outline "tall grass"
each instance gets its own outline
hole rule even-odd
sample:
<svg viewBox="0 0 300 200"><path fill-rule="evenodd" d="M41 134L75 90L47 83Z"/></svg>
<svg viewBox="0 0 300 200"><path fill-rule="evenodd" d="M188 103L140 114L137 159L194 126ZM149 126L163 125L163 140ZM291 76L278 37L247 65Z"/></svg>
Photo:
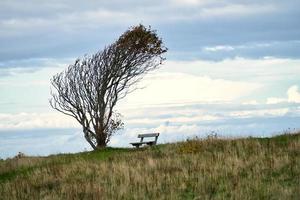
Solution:
<svg viewBox="0 0 300 200"><path fill-rule="evenodd" d="M223 140L216 138L201 140L196 139L174 144L161 145L150 148L145 148L140 150L116 149L81 154L53 156L45 158L25 158L21 161L15 159L3 161L0 165L0 199L300 199L300 134L284 135L269 139L257 139L253 138L232 140ZM6 176L13 172L12 176Z"/></svg>

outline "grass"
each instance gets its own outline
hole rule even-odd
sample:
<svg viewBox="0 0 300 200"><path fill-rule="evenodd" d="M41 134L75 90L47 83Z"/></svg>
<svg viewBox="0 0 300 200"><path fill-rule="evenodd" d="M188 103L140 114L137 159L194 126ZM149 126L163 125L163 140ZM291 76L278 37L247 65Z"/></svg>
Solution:
<svg viewBox="0 0 300 200"><path fill-rule="evenodd" d="M70 154L53 155L48 157L26 157L15 159L8 159L0 162L0 199L141 199L300 199L300 133L282 135L272 138L253 138L229 140L214 138L208 138L204 140L196 139L172 144L158 145L150 148L134 149L110 148L99 151Z"/></svg>

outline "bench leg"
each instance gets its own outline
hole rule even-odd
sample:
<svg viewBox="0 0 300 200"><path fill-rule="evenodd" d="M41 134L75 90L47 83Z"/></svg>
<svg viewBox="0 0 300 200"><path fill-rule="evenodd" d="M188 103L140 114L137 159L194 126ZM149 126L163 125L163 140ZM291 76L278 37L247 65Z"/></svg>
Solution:
<svg viewBox="0 0 300 200"><path fill-rule="evenodd" d="M148 143L149 146L152 146L156 144L153 142Z"/></svg>

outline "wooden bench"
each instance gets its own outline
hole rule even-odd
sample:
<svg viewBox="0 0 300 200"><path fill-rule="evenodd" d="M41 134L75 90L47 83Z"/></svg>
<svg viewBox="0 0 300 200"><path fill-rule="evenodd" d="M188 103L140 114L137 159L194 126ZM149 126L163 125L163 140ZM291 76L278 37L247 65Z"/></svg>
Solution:
<svg viewBox="0 0 300 200"><path fill-rule="evenodd" d="M132 145L136 147L137 148L139 148L139 146L143 145L143 144L151 146L154 145L156 145L159 134L160 133L150 133L146 134L140 134L139 133L138 138L141 138L140 142L129 143ZM150 141L144 141L143 142L144 138L148 138L149 137L155 137L155 139Z"/></svg>

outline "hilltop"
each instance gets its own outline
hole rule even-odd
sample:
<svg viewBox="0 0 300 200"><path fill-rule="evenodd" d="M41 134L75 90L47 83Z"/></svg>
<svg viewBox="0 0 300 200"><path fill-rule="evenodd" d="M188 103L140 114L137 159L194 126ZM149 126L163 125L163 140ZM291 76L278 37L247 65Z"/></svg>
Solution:
<svg viewBox="0 0 300 200"><path fill-rule="evenodd" d="M45 157L31 157L21 156L17 158L0 161L0 199L300 199L300 133L296 134L286 134L270 138L220 139L212 137L204 139L195 139L177 143L159 145L140 149L118 148L108 148L100 151L86 152L74 154L62 154Z"/></svg>

